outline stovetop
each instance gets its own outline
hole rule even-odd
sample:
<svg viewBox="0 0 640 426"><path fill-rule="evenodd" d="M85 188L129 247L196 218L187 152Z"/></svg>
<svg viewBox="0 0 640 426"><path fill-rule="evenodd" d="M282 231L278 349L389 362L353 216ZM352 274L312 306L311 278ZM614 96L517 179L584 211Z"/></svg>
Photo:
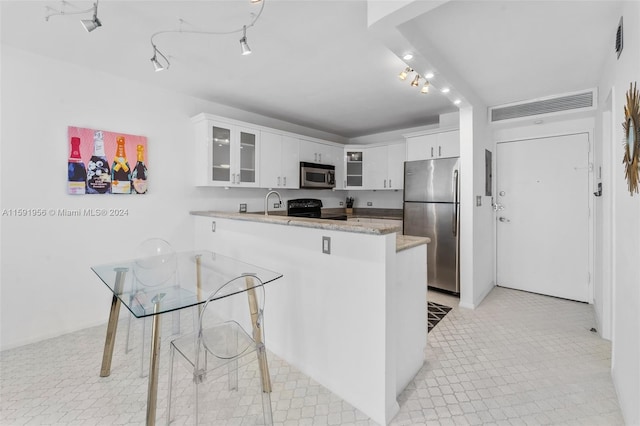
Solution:
<svg viewBox="0 0 640 426"><path fill-rule="evenodd" d="M318 199L303 198L301 199L293 199L287 201L287 214L288 216L312 218L332 220L347 220L347 216L338 214L322 214L322 201Z"/></svg>

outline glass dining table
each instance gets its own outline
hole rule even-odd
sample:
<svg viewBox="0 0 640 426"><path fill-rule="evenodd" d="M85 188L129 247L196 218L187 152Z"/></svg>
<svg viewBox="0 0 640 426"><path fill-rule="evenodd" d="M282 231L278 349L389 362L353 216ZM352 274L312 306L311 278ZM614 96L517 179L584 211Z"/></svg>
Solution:
<svg viewBox="0 0 640 426"><path fill-rule="evenodd" d="M217 299L244 292L251 291L257 287L281 278L282 274L209 251L166 252L155 256L135 259L90 267L113 294L106 335L100 377L110 376L111 364L121 303L137 318L153 317L148 382L146 425L155 425L160 345L160 321L163 314L203 304L208 298L226 284L234 280L239 284L224 287L224 291L214 294ZM245 275L245 281L236 279Z"/></svg>

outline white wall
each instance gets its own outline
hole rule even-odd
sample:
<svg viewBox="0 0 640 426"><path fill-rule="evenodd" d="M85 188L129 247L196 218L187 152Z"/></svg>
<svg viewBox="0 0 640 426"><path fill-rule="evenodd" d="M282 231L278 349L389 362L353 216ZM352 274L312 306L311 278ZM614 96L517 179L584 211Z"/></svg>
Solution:
<svg viewBox="0 0 640 426"><path fill-rule="evenodd" d="M193 238L193 218L187 213L191 210L237 210L240 202L247 202L250 210L263 210L264 189L246 189L198 188L194 186L191 116L205 112L297 132L303 130L310 136L323 136L310 129L305 129L217 104L210 103L31 54L3 45L1 55L2 67L1 192L0 209L39 208L50 209L109 208L117 207L127 209L126 217L0 217L2 226L0 276L0 349L6 349L105 322L108 315L109 293L90 270L89 266L130 257L138 243L151 236L164 237L178 249L191 249ZM67 126L79 126L146 136L148 140L149 192L143 196L71 196L66 194ZM347 192L317 191L282 191L284 199L310 196L322 199L327 207L337 207Z"/></svg>
<svg viewBox="0 0 640 426"><path fill-rule="evenodd" d="M640 424L640 341L640 270L638 266L640 257L640 194L630 196L621 163L623 156L622 142L624 134L621 124L624 120L623 108L626 103L625 96L631 82L640 82L640 3L627 1L620 4L620 14L624 20L624 50L618 60L612 50L607 58L599 90L601 104L606 106L606 97L612 92L611 112L613 119L611 145L602 147L604 152L610 150L610 156L603 152L603 158L609 158L612 182L603 181L605 190L611 191L610 201L612 207L611 240L611 247L604 247L606 257L608 249L612 257L611 273L603 279L611 279L613 290L612 362L612 376L626 424ZM610 22L613 36L618 22ZM606 113L600 116L606 117Z"/></svg>

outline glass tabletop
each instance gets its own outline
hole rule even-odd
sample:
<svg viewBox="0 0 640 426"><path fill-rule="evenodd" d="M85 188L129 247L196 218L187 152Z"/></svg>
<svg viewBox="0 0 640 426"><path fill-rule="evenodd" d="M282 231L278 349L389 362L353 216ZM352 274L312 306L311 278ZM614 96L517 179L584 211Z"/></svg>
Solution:
<svg viewBox="0 0 640 426"><path fill-rule="evenodd" d="M164 254L151 257L134 259L90 267L102 281L136 317L141 317L173 311L206 302L207 298L217 299L243 292L251 288L263 285L282 277L282 274L208 251L190 251Z"/></svg>

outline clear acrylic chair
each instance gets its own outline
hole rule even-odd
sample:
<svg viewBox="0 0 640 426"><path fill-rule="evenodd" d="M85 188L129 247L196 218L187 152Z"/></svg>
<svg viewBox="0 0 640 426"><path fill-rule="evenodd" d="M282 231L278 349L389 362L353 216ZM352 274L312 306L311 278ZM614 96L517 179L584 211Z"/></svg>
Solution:
<svg viewBox="0 0 640 426"><path fill-rule="evenodd" d="M142 242L136 249L133 270L134 287L136 291L132 293L131 300L134 306L136 297L143 297L147 292L152 291L156 288L176 285L178 281L177 262L176 254L170 243L160 238L151 238ZM140 377L146 376L145 361L148 351L145 351L145 343L148 339L146 335L147 331L147 318L141 322ZM129 314L127 326L125 352L129 353L131 349L131 330L133 314ZM174 312L173 317L173 333L178 334L180 329L179 312Z"/></svg>
<svg viewBox="0 0 640 426"><path fill-rule="evenodd" d="M264 340L263 318L264 300L264 287L258 277L252 274L245 274L227 282L211 293L201 308L197 332L179 337L171 342L167 407L167 425L171 422L172 387L174 386L174 365L177 354L192 375L195 398L194 408L196 424L213 424L221 418L211 418L211 412L221 408L215 405L215 401L199 400L206 397L200 389L206 382L214 382L217 387L214 396L221 395L219 379L226 377L228 381L228 390L239 391L238 370L243 369L242 381L243 386L242 393L234 394L238 399L261 394L262 416L265 425L272 425L271 386ZM260 417L258 409L253 408L254 420L258 421ZM250 418L243 418L243 424L254 421ZM203 415L199 412L204 409L210 410ZM254 388L250 390L248 384L253 384Z"/></svg>

